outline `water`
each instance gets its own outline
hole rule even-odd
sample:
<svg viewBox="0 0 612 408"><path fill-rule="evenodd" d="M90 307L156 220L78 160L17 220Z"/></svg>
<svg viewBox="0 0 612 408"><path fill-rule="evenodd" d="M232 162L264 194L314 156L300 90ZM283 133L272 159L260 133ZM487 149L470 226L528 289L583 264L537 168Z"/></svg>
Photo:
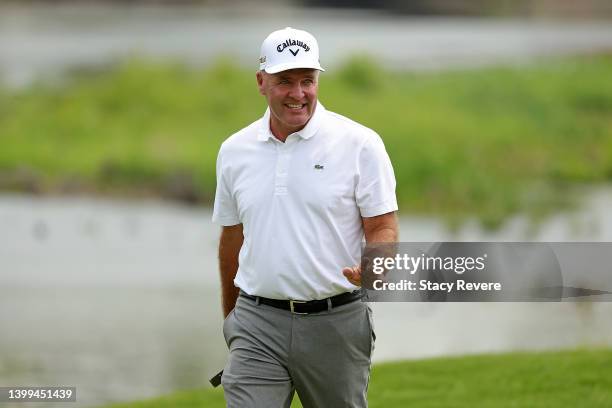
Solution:
<svg viewBox="0 0 612 408"><path fill-rule="evenodd" d="M364 52L376 57L382 65L398 69L426 69L471 66L502 63L520 63L542 56L600 52L612 50L612 25L605 21L569 21L460 18L416 18L393 16L372 12L294 8L279 4L266 4L251 8L247 6L218 8L195 6L174 7L133 5L19 5L0 5L0 71L5 82L13 86L25 85L38 78L52 76L74 67L97 67L128 56L144 55L159 59L174 59L197 65L206 65L221 55L232 56L239 64L257 69L260 43L271 30L289 26L308 29L316 35L321 45L321 61L324 66L332 69L349 55Z"/></svg>
<svg viewBox="0 0 612 408"><path fill-rule="evenodd" d="M208 376L224 364L224 345L220 330L221 319L215 251L216 228L211 227L209 212L153 203L123 203L73 199L35 199L13 196L0 199L0 323L0 384L76 384L80 405L86 406L110 400L137 398L156 395L180 388L202 387Z"/></svg>
<svg viewBox="0 0 612 408"><path fill-rule="evenodd" d="M159 202L132 202L79 198L45 198L0 194L0 385L72 385L78 387L78 406L91 406L113 401L136 399L164 394L174 390L207 386L207 380L225 363L226 349L221 332L216 246L219 229L210 222L211 210L190 208ZM612 345L612 305L608 303L512 304L421 304L375 304L375 324L378 337L374 361L444 355L525 349L538 350L589 345ZM559 214L546 221L535 234L524 217L517 217L496 233L483 231L472 221L453 234L435 219L403 217L401 221L402 241L469 240L520 240L530 237L535 240L612 240L611 189L599 189L592 192L582 209L572 214Z"/></svg>

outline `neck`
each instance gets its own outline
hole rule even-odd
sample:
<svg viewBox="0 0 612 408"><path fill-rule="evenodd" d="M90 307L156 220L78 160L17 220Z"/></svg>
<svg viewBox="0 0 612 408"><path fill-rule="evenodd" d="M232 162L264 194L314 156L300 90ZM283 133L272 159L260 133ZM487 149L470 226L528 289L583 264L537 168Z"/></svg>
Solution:
<svg viewBox="0 0 612 408"><path fill-rule="evenodd" d="M270 119L270 129L272 134L279 140L284 143L289 135L303 129L306 125L299 127L293 128L285 126L279 123L275 123L274 119L272 116Z"/></svg>

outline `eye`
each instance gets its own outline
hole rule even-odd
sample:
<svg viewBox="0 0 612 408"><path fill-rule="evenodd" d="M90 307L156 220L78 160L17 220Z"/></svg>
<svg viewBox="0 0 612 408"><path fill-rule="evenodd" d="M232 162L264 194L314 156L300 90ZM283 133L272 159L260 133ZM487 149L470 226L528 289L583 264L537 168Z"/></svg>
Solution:
<svg viewBox="0 0 612 408"><path fill-rule="evenodd" d="M314 84L314 80L310 79L306 79L302 82L306 85L310 86L310 85Z"/></svg>
<svg viewBox="0 0 612 408"><path fill-rule="evenodd" d="M279 84L284 85L290 84L288 83L290 82L286 79L281 79L280 81L279 79Z"/></svg>

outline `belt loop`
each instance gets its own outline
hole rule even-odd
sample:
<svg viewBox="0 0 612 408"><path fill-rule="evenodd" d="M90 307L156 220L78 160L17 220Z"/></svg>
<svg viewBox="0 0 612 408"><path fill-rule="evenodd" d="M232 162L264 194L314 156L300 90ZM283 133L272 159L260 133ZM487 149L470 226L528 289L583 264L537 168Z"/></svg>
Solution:
<svg viewBox="0 0 612 408"><path fill-rule="evenodd" d="M329 311L333 310L332 309L332 302L330 297L329 297L325 300L327 300L328 310Z"/></svg>
<svg viewBox="0 0 612 408"><path fill-rule="evenodd" d="M261 297L257 296L256 297L255 302L256 300L256 305L258 306L260 305Z"/></svg>

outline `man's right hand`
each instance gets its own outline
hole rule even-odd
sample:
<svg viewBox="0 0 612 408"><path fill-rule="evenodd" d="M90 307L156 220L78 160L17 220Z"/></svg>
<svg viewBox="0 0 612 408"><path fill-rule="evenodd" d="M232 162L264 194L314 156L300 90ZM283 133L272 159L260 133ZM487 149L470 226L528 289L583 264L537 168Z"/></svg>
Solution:
<svg viewBox="0 0 612 408"><path fill-rule="evenodd" d="M233 282L237 272L239 264L239 253L243 243L243 227L241 223L233 226L223 226L219 243L219 265L221 280L223 316L227 317L235 305L239 292L239 288L235 287Z"/></svg>

